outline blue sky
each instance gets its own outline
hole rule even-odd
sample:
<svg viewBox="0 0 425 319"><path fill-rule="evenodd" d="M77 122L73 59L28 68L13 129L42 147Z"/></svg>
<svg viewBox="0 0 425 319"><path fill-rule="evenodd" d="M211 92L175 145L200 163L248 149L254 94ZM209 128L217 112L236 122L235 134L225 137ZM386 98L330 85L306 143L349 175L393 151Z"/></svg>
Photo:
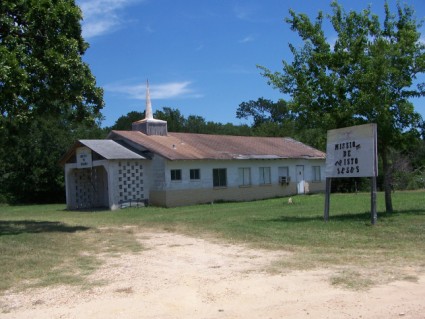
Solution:
<svg viewBox="0 0 425 319"><path fill-rule="evenodd" d="M301 44L300 40L284 21L290 8L299 13L307 13L313 20L319 11L330 12L330 1L289 0L101 0L76 0L83 11L83 35L90 46L83 58L90 66L99 86L104 88L105 107L102 112L105 118L102 126L111 126L121 116L131 111L144 111L146 80L150 82L150 92L154 111L166 107L177 108L184 116L199 115L210 121L239 124L249 122L236 118L236 111L240 103L262 97L276 101L284 96L269 85L256 66L261 65L275 71L281 71L281 60L290 61L292 57L287 44ZM370 4L373 12L383 17L384 0L339 0L340 4L347 10L362 10ZM418 19L425 18L425 0L410 0L405 3L414 7ZM425 119L425 98L412 100L416 109ZM388 0L394 14L396 0ZM331 42L334 35L330 27L327 36ZM425 26L421 30L425 42Z"/></svg>

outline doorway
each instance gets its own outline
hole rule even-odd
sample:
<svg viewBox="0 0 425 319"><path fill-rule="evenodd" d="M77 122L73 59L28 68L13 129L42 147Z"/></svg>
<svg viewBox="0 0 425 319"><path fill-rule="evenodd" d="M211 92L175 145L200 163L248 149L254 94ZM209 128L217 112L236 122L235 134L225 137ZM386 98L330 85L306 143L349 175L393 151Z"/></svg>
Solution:
<svg viewBox="0 0 425 319"><path fill-rule="evenodd" d="M102 166L97 166L95 167L80 169L73 169L71 177L73 181L72 184L75 185L72 189L72 203L70 206L74 209L85 209L103 207L109 207L108 184L108 178L106 169Z"/></svg>
<svg viewBox="0 0 425 319"><path fill-rule="evenodd" d="M296 174L297 190L297 194L303 194L305 193L305 189L304 170L304 166L302 165L297 165L296 168Z"/></svg>

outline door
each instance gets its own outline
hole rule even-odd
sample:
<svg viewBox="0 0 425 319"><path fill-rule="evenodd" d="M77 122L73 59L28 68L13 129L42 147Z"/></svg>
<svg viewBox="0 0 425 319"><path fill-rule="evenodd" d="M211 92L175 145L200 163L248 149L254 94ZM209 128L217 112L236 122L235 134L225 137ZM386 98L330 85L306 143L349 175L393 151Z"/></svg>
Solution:
<svg viewBox="0 0 425 319"><path fill-rule="evenodd" d="M305 189L304 172L304 166L302 165L297 165L296 168L296 175L297 189L297 193L299 194L303 194L305 193Z"/></svg>

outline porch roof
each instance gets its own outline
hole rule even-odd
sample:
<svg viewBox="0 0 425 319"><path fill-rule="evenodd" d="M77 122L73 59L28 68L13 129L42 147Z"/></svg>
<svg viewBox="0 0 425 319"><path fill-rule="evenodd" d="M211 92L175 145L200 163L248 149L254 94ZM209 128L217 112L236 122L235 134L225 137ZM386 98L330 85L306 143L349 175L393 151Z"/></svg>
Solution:
<svg viewBox="0 0 425 319"><path fill-rule="evenodd" d="M116 142L112 140L94 140L85 139L76 141L66 154L60 159L60 164L64 165L75 152L78 147L86 146L99 155L104 158L108 160L129 159L146 159L146 158L132 151Z"/></svg>

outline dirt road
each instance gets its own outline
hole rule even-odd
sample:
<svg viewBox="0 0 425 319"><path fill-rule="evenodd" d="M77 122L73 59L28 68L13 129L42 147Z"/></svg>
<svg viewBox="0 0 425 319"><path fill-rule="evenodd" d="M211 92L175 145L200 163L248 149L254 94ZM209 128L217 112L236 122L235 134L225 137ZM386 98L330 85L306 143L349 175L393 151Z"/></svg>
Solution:
<svg viewBox="0 0 425 319"><path fill-rule="evenodd" d="M395 282L365 291L351 291L332 286L329 282L333 270L295 271L276 275L268 271L272 262L284 258L290 258L290 253L256 250L164 232L138 233L138 238L147 249L137 254L122 255L118 258L108 257L103 267L90 278L108 283L83 292L79 289L67 287L31 290L16 294L10 293L0 298L0 318L40 319L53 318L162 318L339 318L360 318L389 319L394 318L425 319L425 276L417 282Z"/></svg>

